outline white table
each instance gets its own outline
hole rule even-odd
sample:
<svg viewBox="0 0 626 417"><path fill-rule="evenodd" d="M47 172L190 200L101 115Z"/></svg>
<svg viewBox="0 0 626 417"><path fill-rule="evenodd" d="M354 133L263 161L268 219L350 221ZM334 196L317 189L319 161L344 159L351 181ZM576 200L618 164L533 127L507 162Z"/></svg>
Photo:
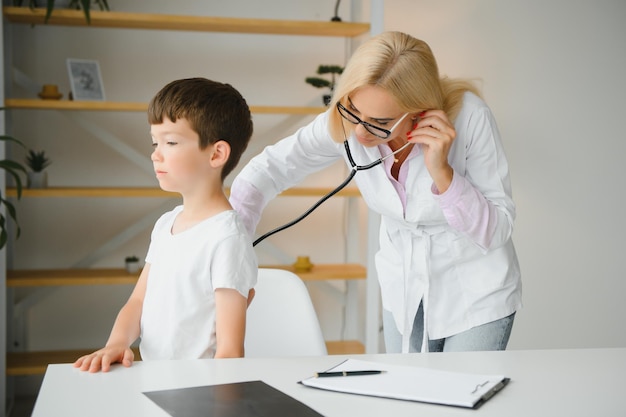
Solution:
<svg viewBox="0 0 626 417"><path fill-rule="evenodd" d="M434 416L534 416L583 416L626 417L626 348L608 349L554 350L453 353L350 355L298 358L264 358L136 362L131 368L115 367L108 373L91 374L78 371L68 364L49 365L33 413L33 417L109 416L168 416L165 412L141 392L246 381L261 380L306 404L325 416ZM350 358L454 371L487 374L501 374L511 378L511 383L477 410L329 392L301 386L298 381L337 364L346 358Z"/></svg>

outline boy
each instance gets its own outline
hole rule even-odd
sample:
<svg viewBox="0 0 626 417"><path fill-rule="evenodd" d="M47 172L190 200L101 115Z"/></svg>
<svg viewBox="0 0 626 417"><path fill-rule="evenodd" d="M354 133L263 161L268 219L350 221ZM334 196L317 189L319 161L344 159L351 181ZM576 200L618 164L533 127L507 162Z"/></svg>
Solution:
<svg viewBox="0 0 626 417"><path fill-rule="evenodd" d="M243 357L248 294L256 283L257 263L250 238L243 224L229 203L223 189L223 180L236 166L252 135L252 123L249 109L243 97L232 86L200 78L172 81L152 99L148 111L153 150L151 158L161 189L182 194L183 204L164 214L154 226L144 268L130 297L119 313L105 347L76 361L74 366L84 371L108 371L112 363L120 362L127 367L131 366L134 356L130 346L137 338L141 337L140 350L143 360L159 359Z"/></svg>

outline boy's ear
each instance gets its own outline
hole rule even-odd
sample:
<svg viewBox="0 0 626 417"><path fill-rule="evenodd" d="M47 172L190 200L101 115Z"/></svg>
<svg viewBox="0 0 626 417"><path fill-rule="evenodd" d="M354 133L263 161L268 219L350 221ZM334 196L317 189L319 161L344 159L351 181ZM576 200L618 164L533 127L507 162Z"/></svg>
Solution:
<svg viewBox="0 0 626 417"><path fill-rule="evenodd" d="M229 158L231 150L230 146L227 142L223 140L219 140L213 144L213 148L210 161L212 166L216 168L220 167L226 164Z"/></svg>

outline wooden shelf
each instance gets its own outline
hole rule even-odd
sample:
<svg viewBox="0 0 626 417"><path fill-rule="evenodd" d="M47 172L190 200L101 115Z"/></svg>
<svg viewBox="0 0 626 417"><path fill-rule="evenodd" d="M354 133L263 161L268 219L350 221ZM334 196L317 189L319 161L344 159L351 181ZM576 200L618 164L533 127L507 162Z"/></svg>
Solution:
<svg viewBox="0 0 626 417"><path fill-rule="evenodd" d="M141 112L146 112L149 104L141 102L121 102L99 101L82 101L60 100L28 99L18 98L5 98L5 107L9 109L22 109L45 110L75 110L98 111L110 111Z"/></svg>
<svg viewBox="0 0 626 417"><path fill-rule="evenodd" d="M142 29L188 31L237 33L252 34L320 36L353 37L365 34L370 31L370 23L337 22L327 21L311 21L214 17L174 15L96 11L92 10L90 14L92 27L107 28ZM45 8L13 7L3 7L3 14L9 22L14 23L37 25L45 25ZM82 11L55 9L47 24L63 26L88 26Z"/></svg>
<svg viewBox="0 0 626 417"><path fill-rule="evenodd" d="M34 189L22 188L22 198L38 197L55 198L96 197L115 197L119 198L144 197L179 198L179 194L164 191L159 188L149 187L50 187L43 189ZM332 191L332 188L322 187L300 188L296 187L284 191L280 196L285 197L321 197ZM360 197L359 189L354 188L345 188L335 195L345 197ZM11 187L6 189L6 197L17 197L17 193L15 188ZM227 194L230 189L226 189Z"/></svg>
<svg viewBox="0 0 626 417"><path fill-rule="evenodd" d="M303 272L301 271L295 271L294 267L290 265L261 265L260 268L271 268L287 270L296 274L304 281L309 281L330 280L337 279L342 280L365 279L367 275L367 272L365 267L359 264L320 264L318 265L313 265L310 271Z"/></svg>
<svg viewBox="0 0 626 417"><path fill-rule="evenodd" d="M148 107L148 103L138 102L85 101L55 100L13 98L5 98L5 108L12 109L45 110L76 111L109 111L132 112L146 112ZM325 111L327 107L317 107L267 106L250 106L251 112L257 114L285 114L308 115L316 115Z"/></svg>
<svg viewBox="0 0 626 417"><path fill-rule="evenodd" d="M176 193L166 192L159 188L149 187L50 187L43 189L34 189L22 188L22 198L29 197L61 198L80 197L116 197L120 198L135 197L148 197L177 198L181 196ZM6 189L6 193L7 197L17 197L16 189L11 187Z"/></svg>
<svg viewBox="0 0 626 417"><path fill-rule="evenodd" d="M85 349L53 351L13 352L8 352L6 360L6 376L13 376L38 375L44 374L47 368L48 364L67 363L72 363L82 356L93 352L98 349ZM329 355L359 354L366 352L361 342L354 340L341 340L339 341L327 341L326 346ZM141 360L140 354L138 348L133 348L136 361Z"/></svg>
<svg viewBox="0 0 626 417"><path fill-rule="evenodd" d="M103 285L135 284L140 273L128 273L124 268L101 268L97 269L43 269L21 270L7 270L6 287L33 287L56 286ZM291 265L261 265L260 268L274 268L292 271L304 281L329 280L338 279L343 280L366 279L366 268L358 264L320 264L315 266L308 272L296 272Z"/></svg>
<svg viewBox="0 0 626 417"><path fill-rule="evenodd" d="M335 188L323 187L294 187L284 191L279 195L282 197L322 197L326 195L331 192ZM355 187L347 187L340 191L334 196L349 197L360 197L360 191Z"/></svg>
<svg viewBox="0 0 626 417"><path fill-rule="evenodd" d="M6 283L7 287L32 287L55 286L96 285L106 285L135 284L139 276L139 273L132 274L121 268L117 269L111 268L106 269L44 269L22 270L7 270L7 274Z"/></svg>

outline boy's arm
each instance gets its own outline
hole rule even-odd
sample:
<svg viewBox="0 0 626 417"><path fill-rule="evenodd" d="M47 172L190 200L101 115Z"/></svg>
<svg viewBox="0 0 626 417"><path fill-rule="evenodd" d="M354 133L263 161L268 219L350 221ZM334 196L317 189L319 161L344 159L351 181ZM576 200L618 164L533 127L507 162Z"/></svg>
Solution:
<svg viewBox="0 0 626 417"><path fill-rule="evenodd" d="M110 365L114 363L119 362L127 367L131 366L134 358L134 354L130 347L133 342L140 336L140 324L143 302L145 296L147 280L149 272L150 264L146 264L143 269L133 291L128 300L119 312L114 324L110 335L105 347L91 354L79 358L74 364L75 367L79 368L83 371L96 372L100 370L106 372L110 369Z"/></svg>
<svg viewBox="0 0 626 417"><path fill-rule="evenodd" d="M216 310L216 336L217 344L215 358L219 358L244 357L244 345L246 318L246 311L248 303L248 299L240 294L237 290L225 288L219 288L215 290Z"/></svg>

